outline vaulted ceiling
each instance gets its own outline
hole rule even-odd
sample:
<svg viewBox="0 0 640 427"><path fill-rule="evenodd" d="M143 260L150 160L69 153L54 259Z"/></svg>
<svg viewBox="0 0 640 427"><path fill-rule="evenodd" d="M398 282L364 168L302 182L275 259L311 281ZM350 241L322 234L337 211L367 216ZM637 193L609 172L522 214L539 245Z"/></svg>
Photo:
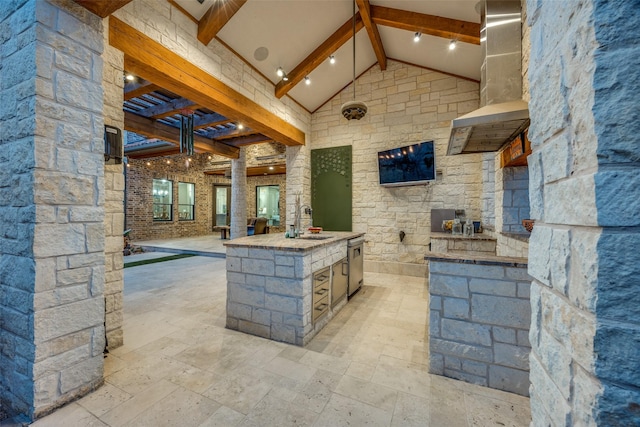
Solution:
<svg viewBox="0 0 640 427"><path fill-rule="evenodd" d="M480 17L476 0L165 0L198 25L198 40L205 45L215 39L233 50L240 58L273 83L275 97L288 96L310 112L314 112L351 83L354 72L353 49L353 26L355 21L355 75L359 75L375 66L385 71L388 60L395 60L473 80L479 80L481 60L480 35ZM125 128L143 137L131 137L127 149L129 157L142 157L174 154L178 152L180 116L187 109L195 114L195 147L197 151L214 153L233 158L237 156L239 146L274 141L274 134L267 129L259 132L250 128L240 129L241 118L249 119L247 111L238 112L238 117L212 110L210 105L199 104L190 96L169 91L167 86L157 85L139 77L136 81L127 83L125 87ZM74 0L104 18L132 0ZM286 80L276 74L278 67L286 73ZM451 41L456 41L456 50L449 49ZM413 40L417 32L421 35L418 41ZM353 13L354 1L356 6L355 20ZM332 56L336 63L328 61ZM263 122L255 122L259 128Z"/></svg>

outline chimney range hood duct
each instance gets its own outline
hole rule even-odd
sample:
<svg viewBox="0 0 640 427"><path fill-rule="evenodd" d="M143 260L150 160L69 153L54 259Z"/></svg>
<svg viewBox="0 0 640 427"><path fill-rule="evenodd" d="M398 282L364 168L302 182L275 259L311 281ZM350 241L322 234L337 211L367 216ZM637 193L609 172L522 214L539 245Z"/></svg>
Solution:
<svg viewBox="0 0 640 427"><path fill-rule="evenodd" d="M482 0L481 5L482 22L481 29L481 47L484 59L481 70L480 102L482 107L474 111L452 120L447 155L486 152L495 152L526 129L530 122L527 102L522 100L521 49L521 5L519 0Z"/></svg>

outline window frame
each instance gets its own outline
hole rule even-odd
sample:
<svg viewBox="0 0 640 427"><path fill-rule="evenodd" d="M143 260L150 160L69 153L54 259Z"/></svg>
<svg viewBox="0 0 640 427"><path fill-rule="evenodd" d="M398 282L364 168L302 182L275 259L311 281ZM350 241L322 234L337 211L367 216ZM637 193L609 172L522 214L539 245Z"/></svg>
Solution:
<svg viewBox="0 0 640 427"><path fill-rule="evenodd" d="M165 179L152 179L152 213L154 222L173 222L173 181ZM154 193L156 190L156 182L160 183L164 185L168 183L169 185L169 192L163 197L169 197L170 203L165 203L157 202L155 198L161 197ZM156 206L168 207L168 218L164 218L156 217ZM167 211L164 208L163 211Z"/></svg>
<svg viewBox="0 0 640 427"><path fill-rule="evenodd" d="M195 207L196 203L195 198L196 198L195 183L187 182L183 182L179 181L178 184L178 221L195 221ZM191 187L193 190L192 204L184 204L180 203L180 190L181 184L192 186ZM181 218L181 210L183 206L190 207L190 218Z"/></svg>

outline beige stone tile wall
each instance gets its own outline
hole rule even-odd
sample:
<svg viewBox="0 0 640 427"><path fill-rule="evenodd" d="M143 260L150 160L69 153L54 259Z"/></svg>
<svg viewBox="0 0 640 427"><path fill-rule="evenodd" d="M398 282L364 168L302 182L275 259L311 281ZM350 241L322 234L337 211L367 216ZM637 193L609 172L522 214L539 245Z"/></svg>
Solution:
<svg viewBox="0 0 640 427"><path fill-rule="evenodd" d="M389 60L388 69L382 72L375 65L356 81L356 98L366 102L369 108L367 116L359 121L347 122L340 114L340 106L354 95L351 85L312 115L311 149L353 145L353 217L354 231L366 232L365 259L370 262L424 263L423 257L428 249L430 230L430 209L435 208L463 208L471 218L480 218L480 201L482 190L482 167L480 155L446 156L450 123L452 119L478 108L479 96L478 83ZM427 140L435 140L437 178L436 182L420 186L386 188L378 185L377 152ZM404 231L407 235L402 243L399 238L399 231Z"/></svg>

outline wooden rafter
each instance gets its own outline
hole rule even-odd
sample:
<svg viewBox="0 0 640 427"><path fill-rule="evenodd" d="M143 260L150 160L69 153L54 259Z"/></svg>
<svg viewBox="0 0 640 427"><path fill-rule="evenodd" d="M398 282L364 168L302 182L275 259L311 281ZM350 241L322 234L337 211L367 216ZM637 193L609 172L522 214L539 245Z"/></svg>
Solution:
<svg viewBox="0 0 640 427"><path fill-rule="evenodd" d="M139 111L136 111L136 114L146 117L150 117L158 119L171 116L177 114L184 109L195 109L199 107L194 102L184 98L179 98L168 102L149 107Z"/></svg>
<svg viewBox="0 0 640 427"><path fill-rule="evenodd" d="M387 64L387 59L377 25L371 20L370 6L369 0L356 0L358 7L364 26L366 29L381 70L386 70Z"/></svg>
<svg viewBox="0 0 640 427"><path fill-rule="evenodd" d="M305 133L240 93L230 88L214 77L122 21L112 16L109 20L109 34L110 44L125 54L125 69L172 92L225 116L242 122L247 126L283 144L296 146L305 144Z"/></svg>
<svg viewBox="0 0 640 427"><path fill-rule="evenodd" d="M137 115L126 111L124 124L125 130L130 131L152 138L156 138L176 144L180 144L180 133L179 129L148 118ZM194 134L194 147L197 152L208 152L218 154L230 158L239 158L239 149L235 147Z"/></svg>
<svg viewBox="0 0 640 427"><path fill-rule="evenodd" d="M248 0L228 0L226 1L215 1L200 20L198 24L198 33L196 38L205 45L208 45L211 41L224 26L243 5Z"/></svg>
<svg viewBox="0 0 640 427"><path fill-rule="evenodd" d="M171 156L175 155L180 154L180 150L177 148L170 148L166 149L160 149L138 150L126 153L127 158L135 159L150 158L156 157Z"/></svg>
<svg viewBox="0 0 640 427"><path fill-rule="evenodd" d="M281 81L276 85L275 92L275 97L280 98L286 94L307 75L324 61L339 48L347 42L353 35L353 22L351 18L346 22L335 32L290 72L287 75L289 81ZM363 28L363 22L360 13L356 13L356 32Z"/></svg>
<svg viewBox="0 0 640 427"><path fill-rule="evenodd" d="M232 121L221 115L216 113L208 114L194 118L194 130L201 129L207 127L213 127L217 125L224 124L228 123Z"/></svg>
<svg viewBox="0 0 640 427"><path fill-rule="evenodd" d="M370 9L373 22L377 24L436 36L473 44L480 44L480 24L476 23L413 12L379 6L371 5Z"/></svg>
<svg viewBox="0 0 640 427"><path fill-rule="evenodd" d="M139 84L133 85L128 89L125 85L124 101L129 100L133 98L136 98L141 96L155 91L161 89L159 86L149 83L144 84Z"/></svg>
<svg viewBox="0 0 640 427"><path fill-rule="evenodd" d="M82 6L86 9L102 18L105 18L110 15L114 12L132 1L133 0L73 0L78 4Z"/></svg>
<svg viewBox="0 0 640 427"><path fill-rule="evenodd" d="M224 143L230 145L237 147L267 142L272 141L271 138L261 134L254 134L250 135L241 137L236 137L224 140Z"/></svg>

